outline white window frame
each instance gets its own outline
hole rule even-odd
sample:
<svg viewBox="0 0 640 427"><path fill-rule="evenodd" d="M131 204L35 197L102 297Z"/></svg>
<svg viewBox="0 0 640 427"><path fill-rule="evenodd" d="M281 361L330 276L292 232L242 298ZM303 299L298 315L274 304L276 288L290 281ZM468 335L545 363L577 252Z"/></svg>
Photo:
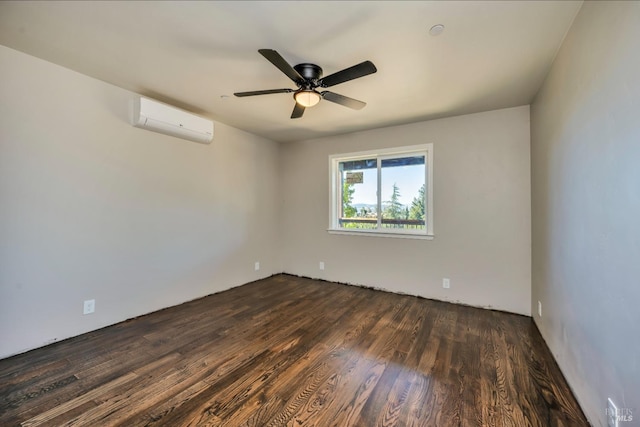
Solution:
<svg viewBox="0 0 640 427"><path fill-rule="evenodd" d="M434 236L433 199L433 143L419 145L339 154L329 155L329 227L327 231L331 234L356 235L424 239L432 240ZM388 158L396 158L404 155L425 155L425 190L426 218L424 230L382 229L346 229L339 227L338 210L342 205L341 184L341 177L339 167L340 162L374 157L378 159L378 175L377 182L379 195L381 190L381 160Z"/></svg>

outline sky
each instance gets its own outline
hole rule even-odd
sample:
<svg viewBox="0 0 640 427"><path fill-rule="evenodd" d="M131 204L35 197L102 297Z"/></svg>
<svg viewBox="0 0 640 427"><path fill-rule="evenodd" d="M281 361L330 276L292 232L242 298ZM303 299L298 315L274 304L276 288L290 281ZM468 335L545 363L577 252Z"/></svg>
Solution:
<svg viewBox="0 0 640 427"><path fill-rule="evenodd" d="M394 182L398 186L400 194L400 201L403 205L410 206L414 198L418 195L418 191L425 181L425 172L424 165L414 165L412 166L392 167L382 168L382 202L390 201ZM375 205L377 203L376 192L377 188L376 179L377 169L363 169L363 183L353 185L354 191L352 204L371 204Z"/></svg>

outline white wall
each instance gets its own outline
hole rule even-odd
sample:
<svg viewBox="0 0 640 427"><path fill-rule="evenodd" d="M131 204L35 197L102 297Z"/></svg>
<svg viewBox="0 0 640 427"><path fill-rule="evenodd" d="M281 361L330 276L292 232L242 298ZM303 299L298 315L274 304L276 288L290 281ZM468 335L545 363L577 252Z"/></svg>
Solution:
<svg viewBox="0 0 640 427"><path fill-rule="evenodd" d="M609 396L622 408L632 409L634 422L619 425L640 425L640 182L640 2L585 2L564 42L548 77L532 105L532 168L533 260L532 304L543 303L543 317L533 317L593 425L605 425L606 400Z"/></svg>
<svg viewBox="0 0 640 427"><path fill-rule="evenodd" d="M0 46L0 239L0 358L39 346L53 339L58 340L241 284L281 271L277 256L277 207L278 144L218 123L212 145L201 145L129 126L128 107L132 93L16 51ZM96 298L96 314L82 316L82 300ZM261 260L261 271L253 271L256 260Z"/></svg>
<svg viewBox="0 0 640 427"><path fill-rule="evenodd" d="M283 270L290 273L382 288L393 291L525 314L530 314L530 148L529 107L523 107L450 118L287 144L281 147L282 169L281 177ZM433 241L359 236L329 235L326 230L329 224L329 155L403 145L434 143L434 204L435 237ZM445 291L441 285L443 276L451 279L451 289ZM319 271L318 262L325 261L326 270Z"/></svg>

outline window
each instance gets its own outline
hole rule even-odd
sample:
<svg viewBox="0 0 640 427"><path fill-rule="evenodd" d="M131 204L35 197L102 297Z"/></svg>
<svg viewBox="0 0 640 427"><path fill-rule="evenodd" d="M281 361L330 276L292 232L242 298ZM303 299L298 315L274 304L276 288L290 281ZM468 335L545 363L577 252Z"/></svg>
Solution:
<svg viewBox="0 0 640 427"><path fill-rule="evenodd" d="M432 170L433 147L432 143L418 146L336 155L330 156L330 223L329 232L335 233L387 235L397 237L429 237L433 235Z"/></svg>

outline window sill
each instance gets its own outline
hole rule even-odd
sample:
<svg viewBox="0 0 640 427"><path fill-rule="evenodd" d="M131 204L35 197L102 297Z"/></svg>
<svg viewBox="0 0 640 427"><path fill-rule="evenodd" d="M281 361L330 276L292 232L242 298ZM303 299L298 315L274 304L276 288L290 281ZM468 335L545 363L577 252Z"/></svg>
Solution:
<svg viewBox="0 0 640 427"><path fill-rule="evenodd" d="M421 234L399 233L361 230L357 231L353 230L335 229L328 229L328 234L341 235L363 236L372 237L395 238L411 239L426 240L434 240L434 235Z"/></svg>

